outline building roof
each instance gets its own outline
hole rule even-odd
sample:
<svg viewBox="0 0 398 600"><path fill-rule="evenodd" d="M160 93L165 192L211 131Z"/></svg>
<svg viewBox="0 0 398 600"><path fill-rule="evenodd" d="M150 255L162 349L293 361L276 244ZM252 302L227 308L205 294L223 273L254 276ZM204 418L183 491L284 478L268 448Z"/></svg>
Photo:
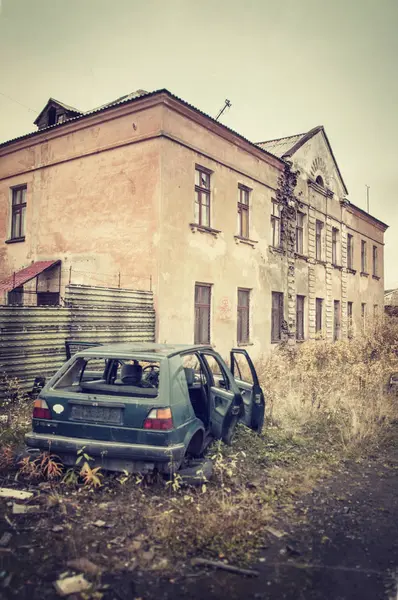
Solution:
<svg viewBox="0 0 398 600"><path fill-rule="evenodd" d="M0 282L0 293L8 292L21 286L33 279L48 269L60 263L59 259L50 261L38 261L33 263L29 266L17 272Z"/></svg>
<svg viewBox="0 0 398 600"><path fill-rule="evenodd" d="M258 146L267 151L282 159L289 159L297 150L318 133L322 132L323 134L330 153L334 162L339 176L344 189L345 194L349 194L339 168L329 141L323 126L316 126L307 132L273 140L258 143Z"/></svg>
<svg viewBox="0 0 398 600"><path fill-rule="evenodd" d="M164 94L177 101L186 107L191 109L197 113L209 119L225 130L233 134L252 146L275 159L275 155L267 150L262 148L257 144L249 140L239 133L223 124L204 112L175 95L165 88L151 92L147 92L140 90L121 97L111 102L86 112L77 114L75 117L68 118L66 121L49 126L43 128L33 132L19 136L10 140L0 143L0 149L15 142L41 135L46 131L61 127L64 127L74 121L86 118L91 115L106 111L117 106L135 102L144 97L153 97L157 95Z"/></svg>

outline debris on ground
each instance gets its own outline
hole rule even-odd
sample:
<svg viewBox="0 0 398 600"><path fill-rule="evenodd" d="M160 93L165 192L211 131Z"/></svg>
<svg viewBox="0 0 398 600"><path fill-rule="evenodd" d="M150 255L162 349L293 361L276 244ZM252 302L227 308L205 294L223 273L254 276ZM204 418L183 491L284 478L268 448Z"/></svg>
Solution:
<svg viewBox="0 0 398 600"><path fill-rule="evenodd" d="M98 520L92 523L95 527L102 528L112 528L113 526L113 524L106 523L106 522L100 519L98 519Z"/></svg>
<svg viewBox="0 0 398 600"><path fill-rule="evenodd" d="M54 586L58 594L63 597L89 590L93 586L90 582L86 580L82 574L70 577L67 577L63 579L59 579L54 582Z"/></svg>
<svg viewBox="0 0 398 600"><path fill-rule="evenodd" d="M96 576L102 574L102 569L97 565L85 557L74 559L67 562L67 566L72 569L91 575Z"/></svg>
<svg viewBox="0 0 398 600"><path fill-rule="evenodd" d="M12 514L17 515L27 514L38 513L42 512L43 508L39 505L25 505L14 503L13 502L12 510Z"/></svg>
<svg viewBox="0 0 398 600"><path fill-rule="evenodd" d="M0 546L1 548L5 548L9 544L10 540L11 542L12 534L8 532L5 532L0 538Z"/></svg>
<svg viewBox="0 0 398 600"><path fill-rule="evenodd" d="M0 488L0 497L16 499L21 500L25 500L30 498L34 495L32 494L34 493L21 490L14 489L8 488Z"/></svg>
<svg viewBox="0 0 398 600"><path fill-rule="evenodd" d="M208 566L216 568L243 575L252 576L258 576L259 572L255 570L251 569L246 569L234 566L220 561L216 561L200 558L195 558L190 562L194 566Z"/></svg>
<svg viewBox="0 0 398 600"><path fill-rule="evenodd" d="M266 531L271 534L275 537L279 539L286 535L286 533L282 531L276 529L270 526L266 527L265 526L265 531Z"/></svg>

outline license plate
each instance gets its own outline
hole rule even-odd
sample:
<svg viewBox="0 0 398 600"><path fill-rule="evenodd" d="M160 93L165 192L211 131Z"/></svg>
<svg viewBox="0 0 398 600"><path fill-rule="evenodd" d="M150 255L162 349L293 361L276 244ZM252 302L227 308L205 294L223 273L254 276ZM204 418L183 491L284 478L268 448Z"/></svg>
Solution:
<svg viewBox="0 0 398 600"><path fill-rule="evenodd" d="M71 420L90 421L113 424L122 424L122 409L117 407L100 407L85 405L72 405L71 414Z"/></svg>

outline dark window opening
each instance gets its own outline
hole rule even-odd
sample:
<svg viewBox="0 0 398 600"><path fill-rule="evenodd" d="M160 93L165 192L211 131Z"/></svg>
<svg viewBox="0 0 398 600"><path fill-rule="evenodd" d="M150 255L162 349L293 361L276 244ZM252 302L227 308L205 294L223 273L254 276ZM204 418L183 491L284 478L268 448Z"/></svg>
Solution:
<svg viewBox="0 0 398 600"><path fill-rule="evenodd" d="M282 335L283 314L284 310L284 306L283 293L277 292L272 292L272 311L271 334L271 342L277 342L281 341Z"/></svg>
<svg viewBox="0 0 398 600"><path fill-rule="evenodd" d="M353 269L353 235L349 234L347 236L347 266L349 269Z"/></svg>
<svg viewBox="0 0 398 600"><path fill-rule="evenodd" d="M334 265L338 265L338 229L336 228L332 228L332 264Z"/></svg>
<svg viewBox="0 0 398 600"><path fill-rule="evenodd" d="M56 108L54 107L50 107L48 111L48 126L54 125L56 122Z"/></svg>
<svg viewBox="0 0 398 600"><path fill-rule="evenodd" d="M377 246L373 246L373 276L378 276L378 250Z"/></svg>
<svg viewBox="0 0 398 600"><path fill-rule="evenodd" d="M26 201L26 194L27 186L23 186L12 189L12 203L11 226L11 239L16 239L23 238L25 234L25 223Z"/></svg>
<svg viewBox="0 0 398 600"><path fill-rule="evenodd" d="M273 247L278 248L281 246L281 206L276 202L272 202L271 227L271 237L272 235L271 244Z"/></svg>
<svg viewBox="0 0 398 600"><path fill-rule="evenodd" d="M300 212L297 212L296 229L296 253L300 254L302 255L304 251L304 240L303 242L304 234L304 214Z"/></svg>
<svg viewBox="0 0 398 600"><path fill-rule="evenodd" d="M322 187L324 187L324 181L323 179L319 174L316 178L316 183Z"/></svg>
<svg viewBox="0 0 398 600"><path fill-rule="evenodd" d="M367 271L367 256L366 241L362 240L361 243L361 271L364 273L368 272Z"/></svg>
<svg viewBox="0 0 398 600"><path fill-rule="evenodd" d="M337 341L340 337L340 301L335 300L334 303L334 341Z"/></svg>
<svg viewBox="0 0 398 600"><path fill-rule="evenodd" d="M210 172L202 167L196 167L195 176L195 202L194 219L196 224L210 228Z"/></svg>
<svg viewBox="0 0 398 600"><path fill-rule="evenodd" d="M210 319L211 297L211 286L208 284L195 284L195 319L194 342L196 344L210 344Z"/></svg>
<svg viewBox="0 0 398 600"><path fill-rule="evenodd" d="M248 343L250 338L250 290L242 289L238 289L237 323L237 343Z"/></svg>
<svg viewBox="0 0 398 600"><path fill-rule="evenodd" d="M347 314L348 334L348 338L351 339L353 331L353 302L348 302L347 305Z"/></svg>
<svg viewBox="0 0 398 600"><path fill-rule="evenodd" d="M8 305L22 305L23 303L23 287L18 287L20 288L16 288L8 293Z"/></svg>
<svg viewBox="0 0 398 600"><path fill-rule="evenodd" d="M37 305L40 306L58 306L59 304L59 293L57 292L41 292L37 293Z"/></svg>
<svg viewBox="0 0 398 600"><path fill-rule="evenodd" d="M322 221L317 220L316 223L316 259L318 260L322 260L322 238L323 226L324 226Z"/></svg>
<svg viewBox="0 0 398 600"><path fill-rule="evenodd" d="M296 298L296 340L305 340L304 331L304 314L305 296L297 295Z"/></svg>

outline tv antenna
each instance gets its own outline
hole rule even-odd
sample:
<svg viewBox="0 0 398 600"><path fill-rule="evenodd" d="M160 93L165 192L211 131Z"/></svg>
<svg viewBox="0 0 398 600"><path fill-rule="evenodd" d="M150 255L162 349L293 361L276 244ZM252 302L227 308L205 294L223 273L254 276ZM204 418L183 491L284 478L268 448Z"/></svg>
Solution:
<svg viewBox="0 0 398 600"><path fill-rule="evenodd" d="M367 200L367 211L369 214L369 192L370 186L365 184L366 189L367 188L366 192Z"/></svg>
<svg viewBox="0 0 398 600"><path fill-rule="evenodd" d="M227 108L231 107L231 103L227 98L223 107L219 112L215 118L216 122Z"/></svg>

